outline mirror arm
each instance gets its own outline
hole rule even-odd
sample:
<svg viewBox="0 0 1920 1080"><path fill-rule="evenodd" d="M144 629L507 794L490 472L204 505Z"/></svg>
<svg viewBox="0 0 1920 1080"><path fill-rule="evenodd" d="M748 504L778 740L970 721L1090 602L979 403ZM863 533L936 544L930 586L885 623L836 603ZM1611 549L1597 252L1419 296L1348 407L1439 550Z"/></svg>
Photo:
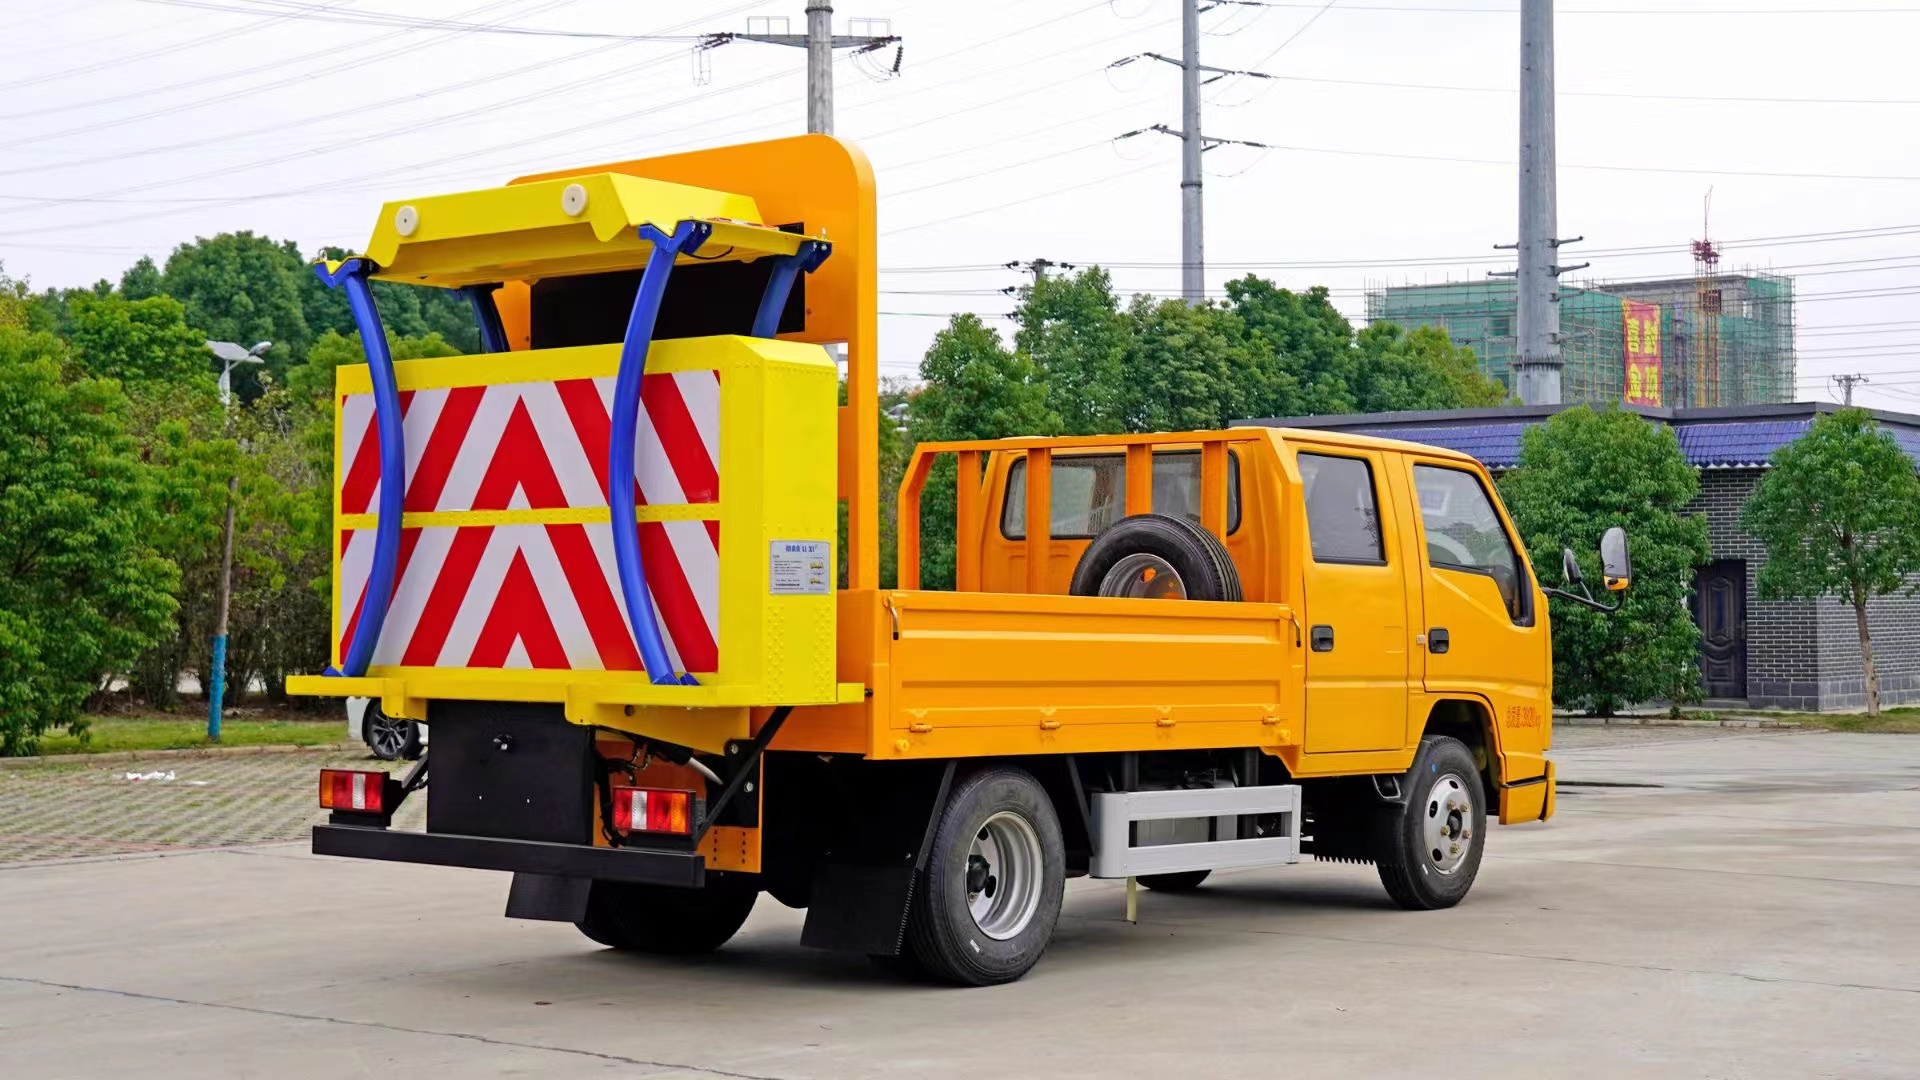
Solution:
<svg viewBox="0 0 1920 1080"><path fill-rule="evenodd" d="M1582 605L1597 611L1609 613L1618 610L1619 604L1608 605L1594 599L1582 582L1582 591L1585 595L1578 594L1558 588L1542 586L1542 591L1551 596L1556 596Z"/></svg>

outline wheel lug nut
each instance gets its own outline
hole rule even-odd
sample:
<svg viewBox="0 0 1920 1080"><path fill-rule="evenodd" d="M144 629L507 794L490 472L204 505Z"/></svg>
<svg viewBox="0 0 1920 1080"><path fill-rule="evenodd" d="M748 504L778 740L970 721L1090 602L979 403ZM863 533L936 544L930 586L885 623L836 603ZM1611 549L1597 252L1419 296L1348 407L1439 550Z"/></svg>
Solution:
<svg viewBox="0 0 1920 1080"><path fill-rule="evenodd" d="M1459 854L1461 847L1457 842L1450 845L1449 852L1450 855L1455 855Z"/></svg>

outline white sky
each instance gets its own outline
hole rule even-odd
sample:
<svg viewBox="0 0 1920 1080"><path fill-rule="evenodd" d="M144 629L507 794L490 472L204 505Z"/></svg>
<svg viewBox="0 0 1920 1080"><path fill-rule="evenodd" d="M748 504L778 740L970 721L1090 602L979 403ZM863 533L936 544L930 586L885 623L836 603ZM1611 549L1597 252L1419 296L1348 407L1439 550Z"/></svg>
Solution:
<svg viewBox="0 0 1920 1080"><path fill-rule="evenodd" d="M38 287L88 284L194 236L247 228L302 245L362 245L382 199L496 184L524 172L803 131L803 53L740 42L709 52L710 81L696 86L689 43L465 32L326 21L381 14L622 35L745 30L747 15L787 15L798 32L804 4L677 0L0 0L0 261ZM1581 0L1558 5L1560 232L1588 240L1564 251L1599 277L1686 276L1710 185L1713 238L1731 242L1724 268L1773 267L1800 278L1800 398L1825 400L1833 372L1868 373L1859 401L1920 413L1920 91L1911 78L1920 39L1920 2L1895 0ZM1179 126L1177 69L1147 61L1108 71L1111 61L1147 50L1179 55L1179 0L845 0L835 19L883 17L906 42L900 78L876 81L862 68L891 64L892 52L838 65L838 130L871 155L881 187L883 371L909 376L945 312L1007 313L1012 302L995 291L1024 279L998 264L1037 257L1111 265L1124 291L1178 291L1178 144L1168 136L1112 137L1155 123ZM1208 286L1216 290L1248 264L1290 288L1325 283L1356 321L1366 285L1478 277L1502 264L1490 245L1514 239L1518 0L1336 0L1206 12L1203 62L1286 76L1278 81L1225 80L1209 89L1204 131L1288 148L1207 153ZM1742 239L1878 230L1879 234L1746 244Z"/></svg>

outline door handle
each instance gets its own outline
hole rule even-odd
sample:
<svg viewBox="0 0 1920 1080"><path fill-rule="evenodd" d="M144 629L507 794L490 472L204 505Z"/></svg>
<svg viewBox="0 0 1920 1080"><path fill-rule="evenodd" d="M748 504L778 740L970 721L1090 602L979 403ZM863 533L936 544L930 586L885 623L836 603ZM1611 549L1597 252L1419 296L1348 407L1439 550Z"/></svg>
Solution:
<svg viewBox="0 0 1920 1080"><path fill-rule="evenodd" d="M1310 630L1311 651L1322 652L1332 651L1334 647L1334 629L1329 625L1322 624L1312 626Z"/></svg>
<svg viewBox="0 0 1920 1080"><path fill-rule="evenodd" d="M1436 627L1430 629L1427 636L1428 652L1436 654L1443 654L1449 652L1450 638L1448 630L1444 628Z"/></svg>

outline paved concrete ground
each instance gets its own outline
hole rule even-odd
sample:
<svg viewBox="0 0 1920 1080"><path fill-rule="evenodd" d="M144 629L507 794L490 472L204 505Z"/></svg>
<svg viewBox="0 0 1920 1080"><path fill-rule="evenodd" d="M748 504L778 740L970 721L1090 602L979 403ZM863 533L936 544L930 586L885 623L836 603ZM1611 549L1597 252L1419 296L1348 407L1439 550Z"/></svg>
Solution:
<svg viewBox="0 0 1920 1080"><path fill-rule="evenodd" d="M1229 874L1192 897L1144 895L1141 925L1126 925L1116 883L1073 882L1054 950L1023 983L984 991L897 985L855 960L799 948L799 914L764 900L741 936L714 958L672 963L594 949L569 927L501 920L505 877L477 872L313 859L293 844L0 867L0 1076L23 1077L327 1076L976 1077L1911 1077L1920 1074L1920 737L1600 729L1562 732L1563 813L1550 825L1497 830L1474 895L1454 911L1410 915L1388 908L1370 869L1326 864Z"/></svg>
<svg viewBox="0 0 1920 1080"><path fill-rule="evenodd" d="M133 760L67 761L0 768L0 864L17 861L142 852L172 851L299 839L326 814L317 808L316 777L322 767L402 770L411 763L380 763L364 751L291 750L267 753L152 753ZM421 827L424 807L416 802L403 807L400 822Z"/></svg>

